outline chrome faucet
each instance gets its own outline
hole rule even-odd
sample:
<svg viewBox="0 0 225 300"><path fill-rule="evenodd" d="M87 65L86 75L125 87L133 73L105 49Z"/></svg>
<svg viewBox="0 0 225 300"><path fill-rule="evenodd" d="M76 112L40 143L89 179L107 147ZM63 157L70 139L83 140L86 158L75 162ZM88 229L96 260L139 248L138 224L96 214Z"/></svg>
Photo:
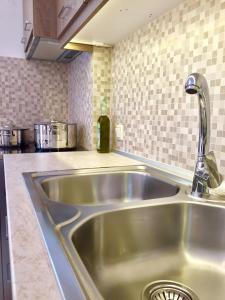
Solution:
<svg viewBox="0 0 225 300"><path fill-rule="evenodd" d="M219 186L222 182L222 177L219 172L217 166L215 156L213 151L209 152L210 132L210 105L208 85L206 80L204 76L198 73L193 73L188 76L185 86L186 93L191 94L198 94L199 102L199 110L200 122L199 135L198 152L198 156L193 180L192 189L192 195L196 197L209 197L209 188L215 188Z"/></svg>

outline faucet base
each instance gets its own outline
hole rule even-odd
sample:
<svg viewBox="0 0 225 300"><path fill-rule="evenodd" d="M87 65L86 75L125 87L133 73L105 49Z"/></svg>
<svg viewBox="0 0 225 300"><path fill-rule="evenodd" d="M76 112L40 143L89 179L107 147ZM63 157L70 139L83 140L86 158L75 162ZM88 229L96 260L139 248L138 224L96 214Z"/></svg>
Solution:
<svg viewBox="0 0 225 300"><path fill-rule="evenodd" d="M194 179L193 178L192 193L191 191L192 196L200 198L208 198L209 196L209 188L215 188L219 186L222 182L223 178L219 172L217 166L215 157L214 152L210 151L207 155L203 156L199 156L196 165Z"/></svg>

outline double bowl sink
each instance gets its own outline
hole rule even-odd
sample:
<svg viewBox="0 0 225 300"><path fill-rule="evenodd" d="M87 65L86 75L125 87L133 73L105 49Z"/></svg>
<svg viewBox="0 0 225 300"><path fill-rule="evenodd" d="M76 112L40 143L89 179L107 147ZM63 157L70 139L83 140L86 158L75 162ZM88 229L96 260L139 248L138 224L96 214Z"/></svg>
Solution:
<svg viewBox="0 0 225 300"><path fill-rule="evenodd" d="M29 191L61 292L63 299L118 300L221 300L225 299L225 207L222 202L213 203L190 198L187 194L190 183L178 177L147 166L120 167L74 170L43 173L25 173L24 177Z"/></svg>

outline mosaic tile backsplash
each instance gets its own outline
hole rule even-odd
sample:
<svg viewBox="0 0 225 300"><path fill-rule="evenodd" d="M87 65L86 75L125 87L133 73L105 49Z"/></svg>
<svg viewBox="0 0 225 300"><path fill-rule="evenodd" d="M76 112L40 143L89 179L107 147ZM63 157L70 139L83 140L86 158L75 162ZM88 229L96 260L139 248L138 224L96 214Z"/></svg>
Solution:
<svg viewBox="0 0 225 300"><path fill-rule="evenodd" d="M101 105L104 98L107 105L108 104L107 110L110 115L110 109L111 75L111 48L105 48L95 47L94 49L92 61L93 84L93 148L96 148L97 142L97 121L101 113Z"/></svg>
<svg viewBox="0 0 225 300"><path fill-rule="evenodd" d="M225 0L186 0L176 8L164 15L152 21L147 25L129 36L117 44L112 51L111 115L113 126L117 123L122 123L124 127L124 142L114 140L114 148L161 162L193 170L197 156L198 124L199 119L198 110L198 97L185 94L184 87L185 81L189 73L196 72L204 74L208 81L211 100L211 150L215 151L220 170L225 176Z"/></svg>
<svg viewBox="0 0 225 300"><path fill-rule="evenodd" d="M33 129L33 124L36 122L47 121L51 119L54 119L68 121L68 74L67 70L68 66L64 64L39 61L28 61L23 59L0 57L0 124L11 123L19 127L28 128Z"/></svg>
<svg viewBox="0 0 225 300"><path fill-rule="evenodd" d="M110 89L111 67L111 50L106 48L94 47L93 53L83 53L69 65L69 120L78 124L78 144L83 147L89 150L96 149L96 130L97 120L101 112L101 102L105 97L109 107L110 97Z"/></svg>
<svg viewBox="0 0 225 300"><path fill-rule="evenodd" d="M93 131L93 113L92 115L93 107L92 99L93 91L92 68L92 54L88 53L83 53L72 62L69 66L68 72L69 84L69 121L73 122L78 124L78 145L90 150L92 149Z"/></svg>

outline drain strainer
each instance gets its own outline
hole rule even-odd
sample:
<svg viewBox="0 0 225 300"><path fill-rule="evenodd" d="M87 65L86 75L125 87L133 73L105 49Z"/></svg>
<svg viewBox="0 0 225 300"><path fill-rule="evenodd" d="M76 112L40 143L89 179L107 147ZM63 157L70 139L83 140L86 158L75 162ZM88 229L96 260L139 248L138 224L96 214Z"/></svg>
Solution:
<svg viewBox="0 0 225 300"><path fill-rule="evenodd" d="M144 288L142 295L142 300L199 300L199 299L195 293L189 288L179 283L172 281L156 281L152 283L151 283Z"/></svg>

